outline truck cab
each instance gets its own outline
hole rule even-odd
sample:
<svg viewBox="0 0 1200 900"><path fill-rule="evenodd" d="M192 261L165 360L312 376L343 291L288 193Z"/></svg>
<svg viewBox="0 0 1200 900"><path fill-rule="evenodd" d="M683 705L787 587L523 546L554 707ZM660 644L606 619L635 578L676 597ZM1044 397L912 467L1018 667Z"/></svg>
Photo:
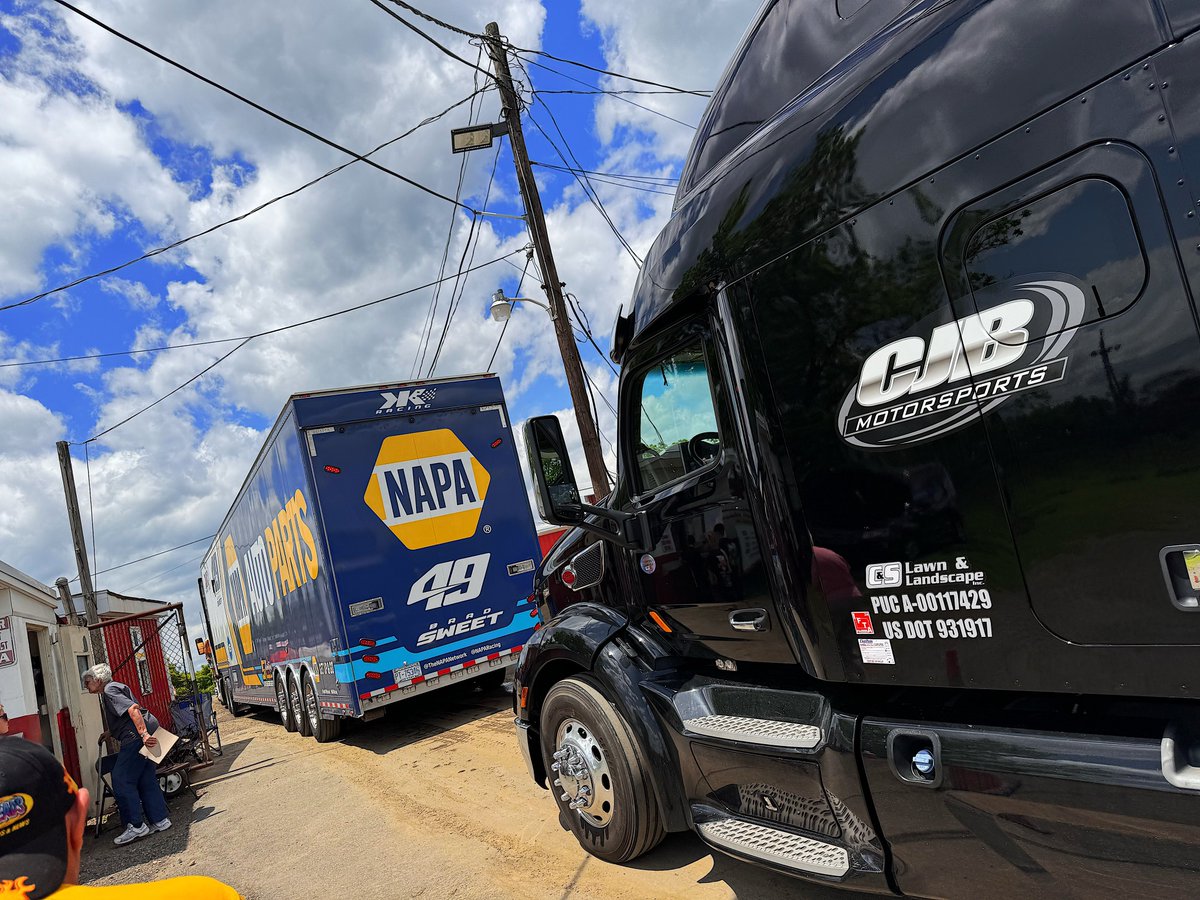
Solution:
<svg viewBox="0 0 1200 900"><path fill-rule="evenodd" d="M548 787L583 847L609 861L633 860L670 831L691 828L716 849L799 876L875 892L943 896L1036 890L1095 897L1149 881L1181 896L1200 888L1200 462L1200 337L1194 293L1200 285L1200 12L1177 0L1026 5L1016 0L775 0L764 5L715 91L684 168L674 214L645 259L629 314L617 319L612 351L620 366L617 488L599 507L582 504L555 419L531 419L525 435L542 518L573 527L543 563L534 589L544 625L521 652L514 693L519 739L534 778Z"/></svg>

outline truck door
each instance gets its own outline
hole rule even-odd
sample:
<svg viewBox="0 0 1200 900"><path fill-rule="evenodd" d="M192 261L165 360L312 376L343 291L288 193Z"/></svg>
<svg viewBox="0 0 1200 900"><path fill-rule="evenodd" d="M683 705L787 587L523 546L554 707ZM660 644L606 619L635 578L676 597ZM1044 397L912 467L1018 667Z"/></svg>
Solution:
<svg viewBox="0 0 1200 900"><path fill-rule="evenodd" d="M1021 353L1041 341L1045 384L1002 405L987 417L988 433L1033 611L1055 636L1081 645L1200 644L1200 531L1195 514L1198 497L1195 446L1200 430L1200 337L1149 155L1141 149L1115 142L1081 150L963 208L948 232L943 261L958 316L1002 317L1012 304L1014 283L1028 295L1028 308L1056 310L1048 322L1033 314L1029 324L998 338L997 353ZM1147 149L1157 157L1171 159L1165 148Z"/></svg>
<svg viewBox="0 0 1200 900"><path fill-rule="evenodd" d="M635 507L648 510L658 526L653 549L636 560L635 573L647 610L681 655L788 664L795 660L770 598L764 560L746 496L744 469L711 334L703 323L693 322L668 333L626 361L625 399L620 408L632 411L630 420L621 423L622 432L633 436L622 444Z"/></svg>

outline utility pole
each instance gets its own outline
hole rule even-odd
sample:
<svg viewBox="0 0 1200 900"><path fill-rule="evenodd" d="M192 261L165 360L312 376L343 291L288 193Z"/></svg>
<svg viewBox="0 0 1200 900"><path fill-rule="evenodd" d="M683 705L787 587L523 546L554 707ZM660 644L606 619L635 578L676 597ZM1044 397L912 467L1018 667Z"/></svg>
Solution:
<svg viewBox="0 0 1200 900"><path fill-rule="evenodd" d="M498 23L492 22L485 27L487 46L495 68L495 77L502 99L502 113L507 123L517 177L527 212L527 222L540 269L545 282L542 286L547 296L556 335L574 408L594 494L600 499L609 493L610 487L599 436L584 379L584 372L567 311L548 236L542 205L525 144L520 119L520 105L512 82L507 53L501 41Z"/></svg>
<svg viewBox="0 0 1200 900"><path fill-rule="evenodd" d="M99 623L99 616L87 556L87 550L84 539L69 447L67 441L58 441L56 445L58 454L80 583L84 601L87 624L92 625ZM106 650L103 637L93 640L93 654L97 663L107 663Z"/></svg>

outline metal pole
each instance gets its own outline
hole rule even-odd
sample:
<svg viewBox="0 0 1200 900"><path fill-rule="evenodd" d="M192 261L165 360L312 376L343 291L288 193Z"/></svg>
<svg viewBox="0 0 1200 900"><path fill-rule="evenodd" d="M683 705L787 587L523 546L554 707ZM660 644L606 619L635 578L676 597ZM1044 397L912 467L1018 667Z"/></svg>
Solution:
<svg viewBox="0 0 1200 900"><path fill-rule="evenodd" d="M86 620L89 625L99 624L99 616L89 567L74 478L69 446L65 440L56 443L79 577L85 608ZM102 634L99 641L93 641L93 655L97 663L108 664L105 644Z"/></svg>
<svg viewBox="0 0 1200 900"><path fill-rule="evenodd" d="M60 576L55 582L60 598L64 605L64 610L70 625L77 625L81 624L81 617L77 614L74 603L68 580L65 576Z"/></svg>
<svg viewBox="0 0 1200 900"><path fill-rule="evenodd" d="M497 23L491 21L485 28L488 51L495 66L495 79L499 88L519 185L527 210L527 223L545 282L542 286L546 293L552 313L552 319L576 416L594 495L602 498L609 493L610 487L597 428L585 383L584 372L567 311L549 240L540 197L524 141L520 118L520 105L512 82L507 53L502 44Z"/></svg>

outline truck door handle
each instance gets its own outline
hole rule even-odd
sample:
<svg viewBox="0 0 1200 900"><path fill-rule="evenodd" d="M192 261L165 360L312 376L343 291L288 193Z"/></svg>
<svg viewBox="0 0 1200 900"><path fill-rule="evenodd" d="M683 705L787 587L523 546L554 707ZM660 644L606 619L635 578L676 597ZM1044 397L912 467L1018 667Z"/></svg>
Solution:
<svg viewBox="0 0 1200 900"><path fill-rule="evenodd" d="M1171 723L1166 729L1161 742L1161 762L1163 775L1170 784L1181 789L1200 791L1200 740L1195 733L1191 734Z"/></svg>
<svg viewBox="0 0 1200 900"><path fill-rule="evenodd" d="M766 610L759 608L751 608L732 611L729 615L729 623L735 631L762 632L767 631L769 627Z"/></svg>

